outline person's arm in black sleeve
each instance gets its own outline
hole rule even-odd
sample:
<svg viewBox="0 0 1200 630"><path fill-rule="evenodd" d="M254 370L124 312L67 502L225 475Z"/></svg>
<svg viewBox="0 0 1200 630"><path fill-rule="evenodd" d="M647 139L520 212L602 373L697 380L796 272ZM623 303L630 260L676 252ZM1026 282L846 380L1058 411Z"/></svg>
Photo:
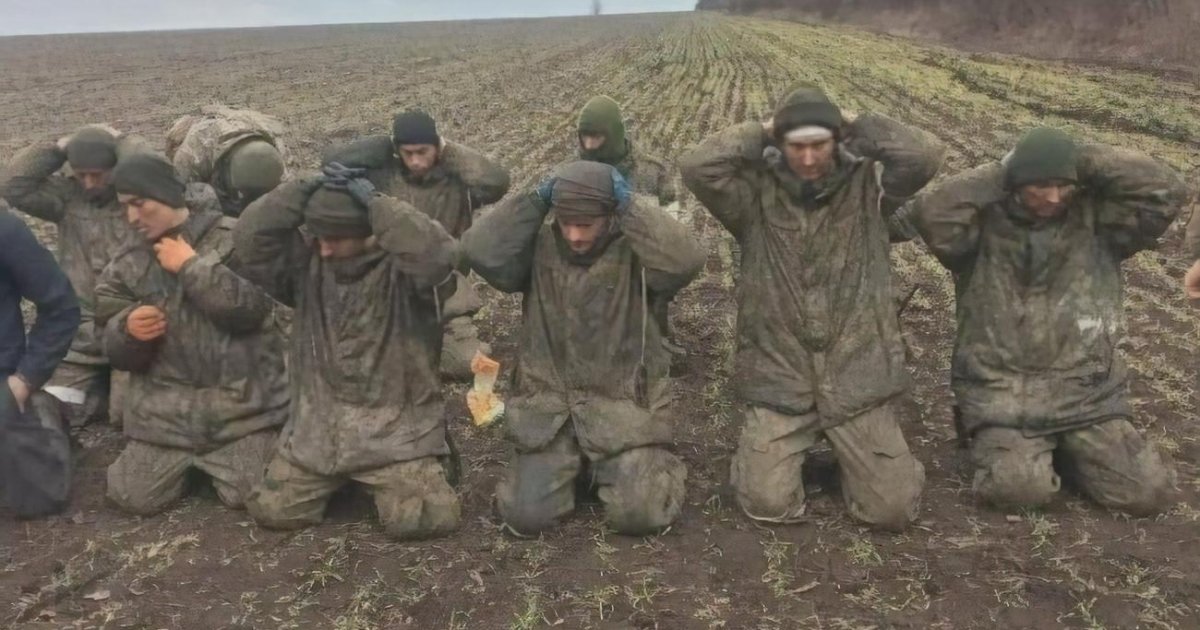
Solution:
<svg viewBox="0 0 1200 630"><path fill-rule="evenodd" d="M59 363L66 354L80 324L80 308L69 281L49 251L38 242L30 229L17 216L0 209L0 266L15 282L22 297L36 306L36 319L26 338L26 349L15 373L29 385L31 391L37 391L47 382Z"/></svg>

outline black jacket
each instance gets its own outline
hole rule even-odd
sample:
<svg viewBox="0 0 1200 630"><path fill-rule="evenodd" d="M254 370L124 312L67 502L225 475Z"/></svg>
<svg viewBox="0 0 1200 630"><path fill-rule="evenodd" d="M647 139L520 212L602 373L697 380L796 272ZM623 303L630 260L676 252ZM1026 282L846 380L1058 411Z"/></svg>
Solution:
<svg viewBox="0 0 1200 630"><path fill-rule="evenodd" d="M66 353L80 323L80 308L69 281L49 251L39 243L22 220L0 204L0 375L19 374L35 390L44 385ZM27 337L20 304L23 298L33 303L37 310L36 320Z"/></svg>

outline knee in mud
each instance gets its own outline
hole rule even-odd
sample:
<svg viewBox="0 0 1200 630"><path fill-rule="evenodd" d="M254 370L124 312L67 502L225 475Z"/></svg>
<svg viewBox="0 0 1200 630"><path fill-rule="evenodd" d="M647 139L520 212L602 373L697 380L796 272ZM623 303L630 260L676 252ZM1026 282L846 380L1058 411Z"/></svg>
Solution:
<svg viewBox="0 0 1200 630"><path fill-rule="evenodd" d="M1176 475L1172 467L1163 461L1157 452L1150 450L1154 447L1147 446L1147 450L1137 459L1137 469L1130 474L1131 480L1120 487L1092 493L1095 500L1105 507L1126 512L1134 516L1143 517L1159 514L1169 506L1175 491Z"/></svg>
<svg viewBox="0 0 1200 630"><path fill-rule="evenodd" d="M885 487L873 495L876 499L869 501L851 500L849 507L852 516L871 526L890 531L902 531L916 519L925 478L923 465L914 458L907 456L912 465L911 471L891 477Z"/></svg>
<svg viewBox="0 0 1200 630"><path fill-rule="evenodd" d="M618 533L630 535L645 535L657 533L670 526L680 514L685 493L686 467L676 456L660 448L638 448L617 456L611 461L601 465L597 476L600 484L599 496L605 507L605 518L610 527Z"/></svg>
<svg viewBox="0 0 1200 630"><path fill-rule="evenodd" d="M538 503L505 498L498 493L496 500L496 510L505 526L518 536L525 537L535 536L554 527L558 519L557 514Z"/></svg>
<svg viewBox="0 0 1200 630"><path fill-rule="evenodd" d="M998 508L1008 508L1012 509L1040 507L1050 502L1061 486L1061 480L1053 470L1043 470L1029 466L1006 466L998 463L987 470L980 470L976 472L973 486L976 496L985 503Z"/></svg>
<svg viewBox="0 0 1200 630"><path fill-rule="evenodd" d="M245 508L253 520L261 527L274 530L297 530L320 523L321 518L314 518L287 513L275 496L271 492L261 486L250 493L245 502Z"/></svg>
<svg viewBox="0 0 1200 630"><path fill-rule="evenodd" d="M461 518L461 507L459 499L453 490L443 482L444 488L431 489L421 493L410 493L406 496L398 496L393 493L384 493L376 495L376 506L382 526L389 536L398 540L417 540L443 536L458 529Z"/></svg>
<svg viewBox="0 0 1200 630"><path fill-rule="evenodd" d="M747 516L755 520L774 522L789 522L801 516L805 509L805 495L800 471L796 470L794 475L783 476L776 474L762 475L753 473L753 462L746 462L746 457L753 457L753 453L739 453L735 455L730 467L730 482L735 492L738 505Z"/></svg>

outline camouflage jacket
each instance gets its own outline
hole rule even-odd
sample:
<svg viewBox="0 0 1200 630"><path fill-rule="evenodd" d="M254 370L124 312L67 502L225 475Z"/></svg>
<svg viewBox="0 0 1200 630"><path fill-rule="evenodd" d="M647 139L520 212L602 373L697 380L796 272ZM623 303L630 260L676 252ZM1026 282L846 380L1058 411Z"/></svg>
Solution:
<svg viewBox="0 0 1200 630"><path fill-rule="evenodd" d="M250 205L239 221L235 238L244 273L294 311L290 360L292 411L281 439L281 453L295 464L324 475L347 474L423 457L447 454L443 404L438 371L442 337L439 287L451 276L456 244L443 228L408 204L380 194L367 210L379 248L352 260L330 261L316 255L312 239L302 234L303 208L320 181L301 179L283 185Z"/></svg>
<svg viewBox="0 0 1200 630"><path fill-rule="evenodd" d="M179 233L198 253L174 275L161 268L150 243L140 242L116 258L102 274L97 289L97 322L104 330L105 350L114 368L131 371L124 431L131 439L203 453L257 431L282 425L286 418L288 398L283 336L272 315L274 304L264 291L236 274L233 267L233 222L212 209L193 212ZM141 305L155 305L167 314L166 336L150 342L136 340L127 333L126 321L131 311Z"/></svg>
<svg viewBox="0 0 1200 630"><path fill-rule="evenodd" d="M1065 216L1055 221L1035 221L1004 188L1004 167L997 162L955 176L917 198L912 207L913 222L934 255L955 275L957 333L952 365L952 386L965 428L971 431L990 426L1022 428L1029 435L1048 434L1131 413L1126 399L1127 369L1117 347L1123 335L1123 284L1120 262L1137 252L1152 247L1173 220L1186 193L1176 174L1146 156L1113 147L1089 144L1081 149L1080 188Z"/></svg>
<svg viewBox="0 0 1200 630"><path fill-rule="evenodd" d="M459 238L472 224L474 212L482 207L497 202L507 193L510 183L509 172L483 154L458 143L447 141L437 164L432 172L420 181L413 179L400 157L396 157L390 137L383 135L365 137L348 145L335 148L325 154L323 163L338 162L348 166L368 169L368 177L382 193L410 204L442 224L452 237Z"/></svg>
<svg viewBox="0 0 1200 630"><path fill-rule="evenodd" d="M102 201L91 201L72 177L58 172L66 163L66 154L51 142L29 147L13 158L0 182L0 193L13 208L37 218L54 223L58 229L57 259L70 281L81 307L81 323L67 358L71 362L102 365L107 363L102 352L100 333L94 322L96 281L102 271L116 256L135 242L135 236L128 224L123 208L118 204L115 193Z"/></svg>
<svg viewBox="0 0 1200 630"><path fill-rule="evenodd" d="M537 449L547 445L570 417L583 450L593 457L605 457L637 446L670 441L670 427L663 410L668 400L669 359L661 343L663 333L649 314L646 300L673 295L689 283L705 264L705 250L690 231L646 197L633 204L619 219L620 232L592 259L583 264L571 255L556 223L544 221L548 208L533 194L513 197L483 217L463 236L462 249L472 268L498 290L525 293L517 363L507 421L509 435L522 449Z"/></svg>
<svg viewBox="0 0 1200 630"><path fill-rule="evenodd" d="M763 158L767 142L761 123L747 122L722 131L689 151L680 162L683 180L718 221L732 233L741 249L736 369L738 391L746 402L790 414L818 411L824 429L841 423L894 397L908 387L903 348L891 292L888 218L905 198L923 187L939 170L944 150L932 136L873 113L856 119L842 148L837 172L813 187L798 180L781 160Z"/></svg>
<svg viewBox="0 0 1200 630"><path fill-rule="evenodd" d="M290 153L284 141L284 126L276 118L256 111L230 108L222 105L204 106L200 114L183 116L176 121L168 132L166 140L166 156L173 162L178 173L185 183L201 182L212 186L223 206L228 204L233 192L227 183L223 160L227 153L238 144L249 139L259 139L274 145L287 164L291 162Z"/></svg>
<svg viewBox="0 0 1200 630"><path fill-rule="evenodd" d="M655 198L660 206L667 206L677 201L677 192L672 172L665 161L655 156L638 151L633 141L627 140L628 149L624 158L618 163L613 165L632 186L635 192ZM578 159L586 159L581 149Z"/></svg>

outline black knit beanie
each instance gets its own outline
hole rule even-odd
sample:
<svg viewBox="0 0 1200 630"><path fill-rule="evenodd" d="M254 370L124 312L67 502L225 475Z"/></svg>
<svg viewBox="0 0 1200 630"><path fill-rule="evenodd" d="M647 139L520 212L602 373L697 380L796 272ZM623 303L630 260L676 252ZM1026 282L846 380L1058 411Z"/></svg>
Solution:
<svg viewBox="0 0 1200 630"><path fill-rule="evenodd" d="M185 187L172 164L160 155L147 152L139 152L126 157L119 162L113 172L113 184L117 193L131 195L155 200L174 208L182 208L186 206Z"/></svg>
<svg viewBox="0 0 1200 630"><path fill-rule="evenodd" d="M395 146L407 145L428 145L439 146L441 142L437 129L436 123L430 115L421 111L409 111L398 115L394 117L392 139Z"/></svg>

